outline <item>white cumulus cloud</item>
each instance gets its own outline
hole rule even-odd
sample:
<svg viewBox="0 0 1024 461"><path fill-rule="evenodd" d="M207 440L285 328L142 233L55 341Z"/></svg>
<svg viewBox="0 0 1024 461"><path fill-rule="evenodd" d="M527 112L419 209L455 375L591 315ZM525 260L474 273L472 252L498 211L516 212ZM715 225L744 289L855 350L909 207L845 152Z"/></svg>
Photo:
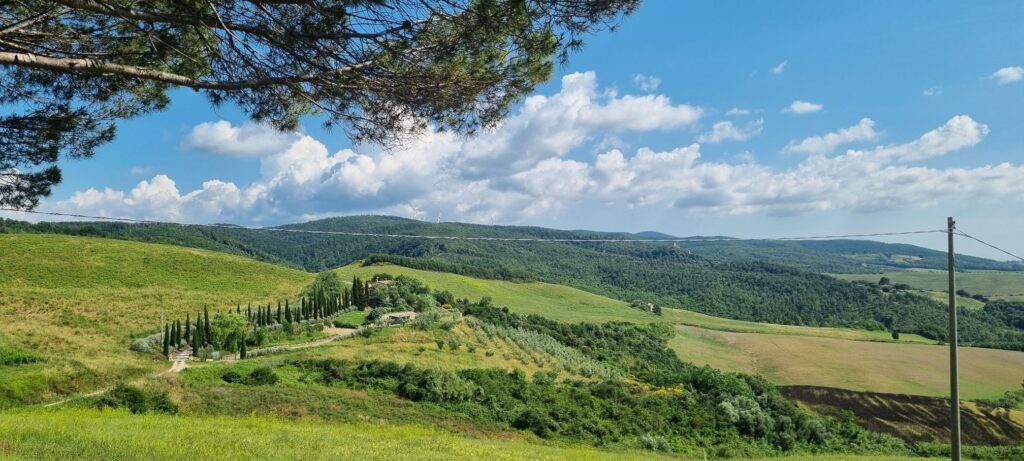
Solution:
<svg viewBox="0 0 1024 461"><path fill-rule="evenodd" d="M746 140L761 133L763 129L764 122L763 118L752 121L741 127L736 125L731 121L722 121L715 123L710 131L702 134L697 137L697 141L703 143L717 143L729 140L740 141Z"/></svg>
<svg viewBox="0 0 1024 461"><path fill-rule="evenodd" d="M182 143L182 148L207 151L219 154L239 156L260 156L279 151L293 142L297 137L298 133L282 132L266 125L253 123L246 123L240 126L234 126L229 122L223 120L215 122L209 122L196 125L185 138Z"/></svg>
<svg viewBox="0 0 1024 461"><path fill-rule="evenodd" d="M819 136L808 137L799 142L792 141L784 148L783 152L796 153L819 154L817 155L832 153L839 145L861 141L871 141L877 139L880 134L874 130L875 122L869 118L863 118L856 125Z"/></svg>
<svg viewBox="0 0 1024 461"><path fill-rule="evenodd" d="M799 100L794 100L788 107L784 108L782 112L787 113L802 114L813 113L822 110L824 106L820 104Z"/></svg>
<svg viewBox="0 0 1024 461"><path fill-rule="evenodd" d="M1016 82L1024 79L1024 67L1016 66L1011 67L1004 67L994 72L990 77L996 80L1000 84L1004 85Z"/></svg>

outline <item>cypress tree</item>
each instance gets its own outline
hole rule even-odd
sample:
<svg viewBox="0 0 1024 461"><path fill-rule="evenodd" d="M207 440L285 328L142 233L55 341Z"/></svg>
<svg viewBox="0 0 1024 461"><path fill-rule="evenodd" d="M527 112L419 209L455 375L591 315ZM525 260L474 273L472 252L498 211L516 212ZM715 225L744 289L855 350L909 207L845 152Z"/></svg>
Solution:
<svg viewBox="0 0 1024 461"><path fill-rule="evenodd" d="M251 304L247 306L247 311L246 315L247 319L249 322L253 322L253 318L251 308Z"/></svg>
<svg viewBox="0 0 1024 461"><path fill-rule="evenodd" d="M185 341L192 345L191 327L190 318L190 313L187 312L186 315L184 335L185 337Z"/></svg>
<svg viewBox="0 0 1024 461"><path fill-rule="evenodd" d="M246 342L244 338L239 341L239 355L240 359L245 359L247 354L246 346Z"/></svg>
<svg viewBox="0 0 1024 461"><path fill-rule="evenodd" d="M172 325L172 345L173 349L177 349L180 345L181 333L179 321L176 319Z"/></svg>
<svg viewBox="0 0 1024 461"><path fill-rule="evenodd" d="M288 324L292 323L292 316L290 308L286 302L285 313L285 319Z"/></svg>
<svg viewBox="0 0 1024 461"><path fill-rule="evenodd" d="M236 305L236 312L237 314L241 314L240 307L240 303L239 303L237 304Z"/></svg>
<svg viewBox="0 0 1024 461"><path fill-rule="evenodd" d="M165 329L163 337L163 353L165 357L169 355L170 333L169 326L165 323Z"/></svg>
<svg viewBox="0 0 1024 461"><path fill-rule="evenodd" d="M276 313L276 323L281 325L282 321L282 310L279 302Z"/></svg>
<svg viewBox="0 0 1024 461"><path fill-rule="evenodd" d="M204 345L208 345L212 343L212 332L210 324L208 307L204 305L204 330L203 335L205 343Z"/></svg>

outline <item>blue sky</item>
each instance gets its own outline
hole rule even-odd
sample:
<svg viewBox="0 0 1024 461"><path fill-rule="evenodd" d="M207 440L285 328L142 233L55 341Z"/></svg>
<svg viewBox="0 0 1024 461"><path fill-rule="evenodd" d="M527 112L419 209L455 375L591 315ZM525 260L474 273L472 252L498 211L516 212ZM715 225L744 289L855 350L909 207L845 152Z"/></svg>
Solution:
<svg viewBox="0 0 1024 461"><path fill-rule="evenodd" d="M713 234L751 237L930 229L941 228L947 215L957 216L962 228L1024 254L1024 76L1023 5L1019 2L812 2L695 2L649 0L615 32L596 35L496 131L471 140L429 132L401 152L383 152L371 146L352 146L342 132L325 132L309 119L300 133L281 134L247 123L245 115L231 106L213 110L199 94L178 90L168 111L121 123L119 137L90 160L64 163L65 181L39 209L182 221L270 225L334 215L384 213L423 219L629 231L656 230L677 235ZM941 248L942 235L898 240ZM989 257L999 255L965 243L966 250Z"/></svg>

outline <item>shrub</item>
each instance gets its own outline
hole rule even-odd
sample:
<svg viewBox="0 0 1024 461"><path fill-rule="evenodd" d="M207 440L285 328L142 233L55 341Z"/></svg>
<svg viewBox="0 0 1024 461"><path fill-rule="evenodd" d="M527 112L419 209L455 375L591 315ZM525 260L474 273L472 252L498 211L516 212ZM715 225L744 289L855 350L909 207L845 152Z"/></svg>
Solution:
<svg viewBox="0 0 1024 461"><path fill-rule="evenodd" d="M146 390L124 384L119 382L113 389L96 401L96 406L101 409L106 408L125 408L135 414L140 414L153 412L173 414L177 413L178 409L169 398L165 392L156 390Z"/></svg>
<svg viewBox="0 0 1024 461"><path fill-rule="evenodd" d="M272 385L277 383L279 377L268 367L259 367L252 371L245 380L245 383L251 385Z"/></svg>
<svg viewBox="0 0 1024 461"><path fill-rule="evenodd" d="M334 327L338 328L357 329L359 328L359 326L349 322L339 319L335 319L333 322Z"/></svg>
<svg viewBox="0 0 1024 461"><path fill-rule="evenodd" d="M512 426L521 430L528 430L543 438L551 438L557 431L557 426L554 420L547 414L530 408L519 414L513 422Z"/></svg>
<svg viewBox="0 0 1024 461"><path fill-rule="evenodd" d="M428 330L439 323L441 319L439 312L427 312L419 315L413 321L409 323L409 327L419 330Z"/></svg>
<svg viewBox="0 0 1024 461"><path fill-rule="evenodd" d="M656 451L671 451L672 448L670 443L663 437L650 434L644 434L640 439L641 446L646 449Z"/></svg>
<svg viewBox="0 0 1024 461"><path fill-rule="evenodd" d="M243 377L237 372L232 370L225 372L222 376L222 380L228 383L239 383L243 382Z"/></svg>
<svg viewBox="0 0 1024 461"><path fill-rule="evenodd" d="M451 339L449 340L448 341L448 345L451 350L455 351L459 349L461 345L460 341L456 339Z"/></svg>
<svg viewBox="0 0 1024 461"><path fill-rule="evenodd" d="M495 355L495 352L492 350L488 350L484 352L487 357L491 357Z"/></svg>
<svg viewBox="0 0 1024 461"><path fill-rule="evenodd" d="M435 342L439 350L443 350L443 349L445 345L445 341L441 339L437 339Z"/></svg>
<svg viewBox="0 0 1024 461"><path fill-rule="evenodd" d="M467 351L471 353L475 353L477 349L477 347L475 344L471 343L470 343L468 344L467 345Z"/></svg>

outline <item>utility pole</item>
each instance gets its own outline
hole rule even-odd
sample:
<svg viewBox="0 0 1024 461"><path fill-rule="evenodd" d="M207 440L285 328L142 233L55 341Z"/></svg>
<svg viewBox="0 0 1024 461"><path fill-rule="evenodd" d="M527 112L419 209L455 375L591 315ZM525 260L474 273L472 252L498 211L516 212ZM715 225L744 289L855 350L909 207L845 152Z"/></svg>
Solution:
<svg viewBox="0 0 1024 461"><path fill-rule="evenodd" d="M950 418L951 456L952 461L960 461L961 455L960 421L959 408L958 357L957 346L958 348L955 276L955 263L954 240L955 220L950 216L947 220L948 248L949 331L950 363L950 384L951 394L950 398L951 410Z"/></svg>

